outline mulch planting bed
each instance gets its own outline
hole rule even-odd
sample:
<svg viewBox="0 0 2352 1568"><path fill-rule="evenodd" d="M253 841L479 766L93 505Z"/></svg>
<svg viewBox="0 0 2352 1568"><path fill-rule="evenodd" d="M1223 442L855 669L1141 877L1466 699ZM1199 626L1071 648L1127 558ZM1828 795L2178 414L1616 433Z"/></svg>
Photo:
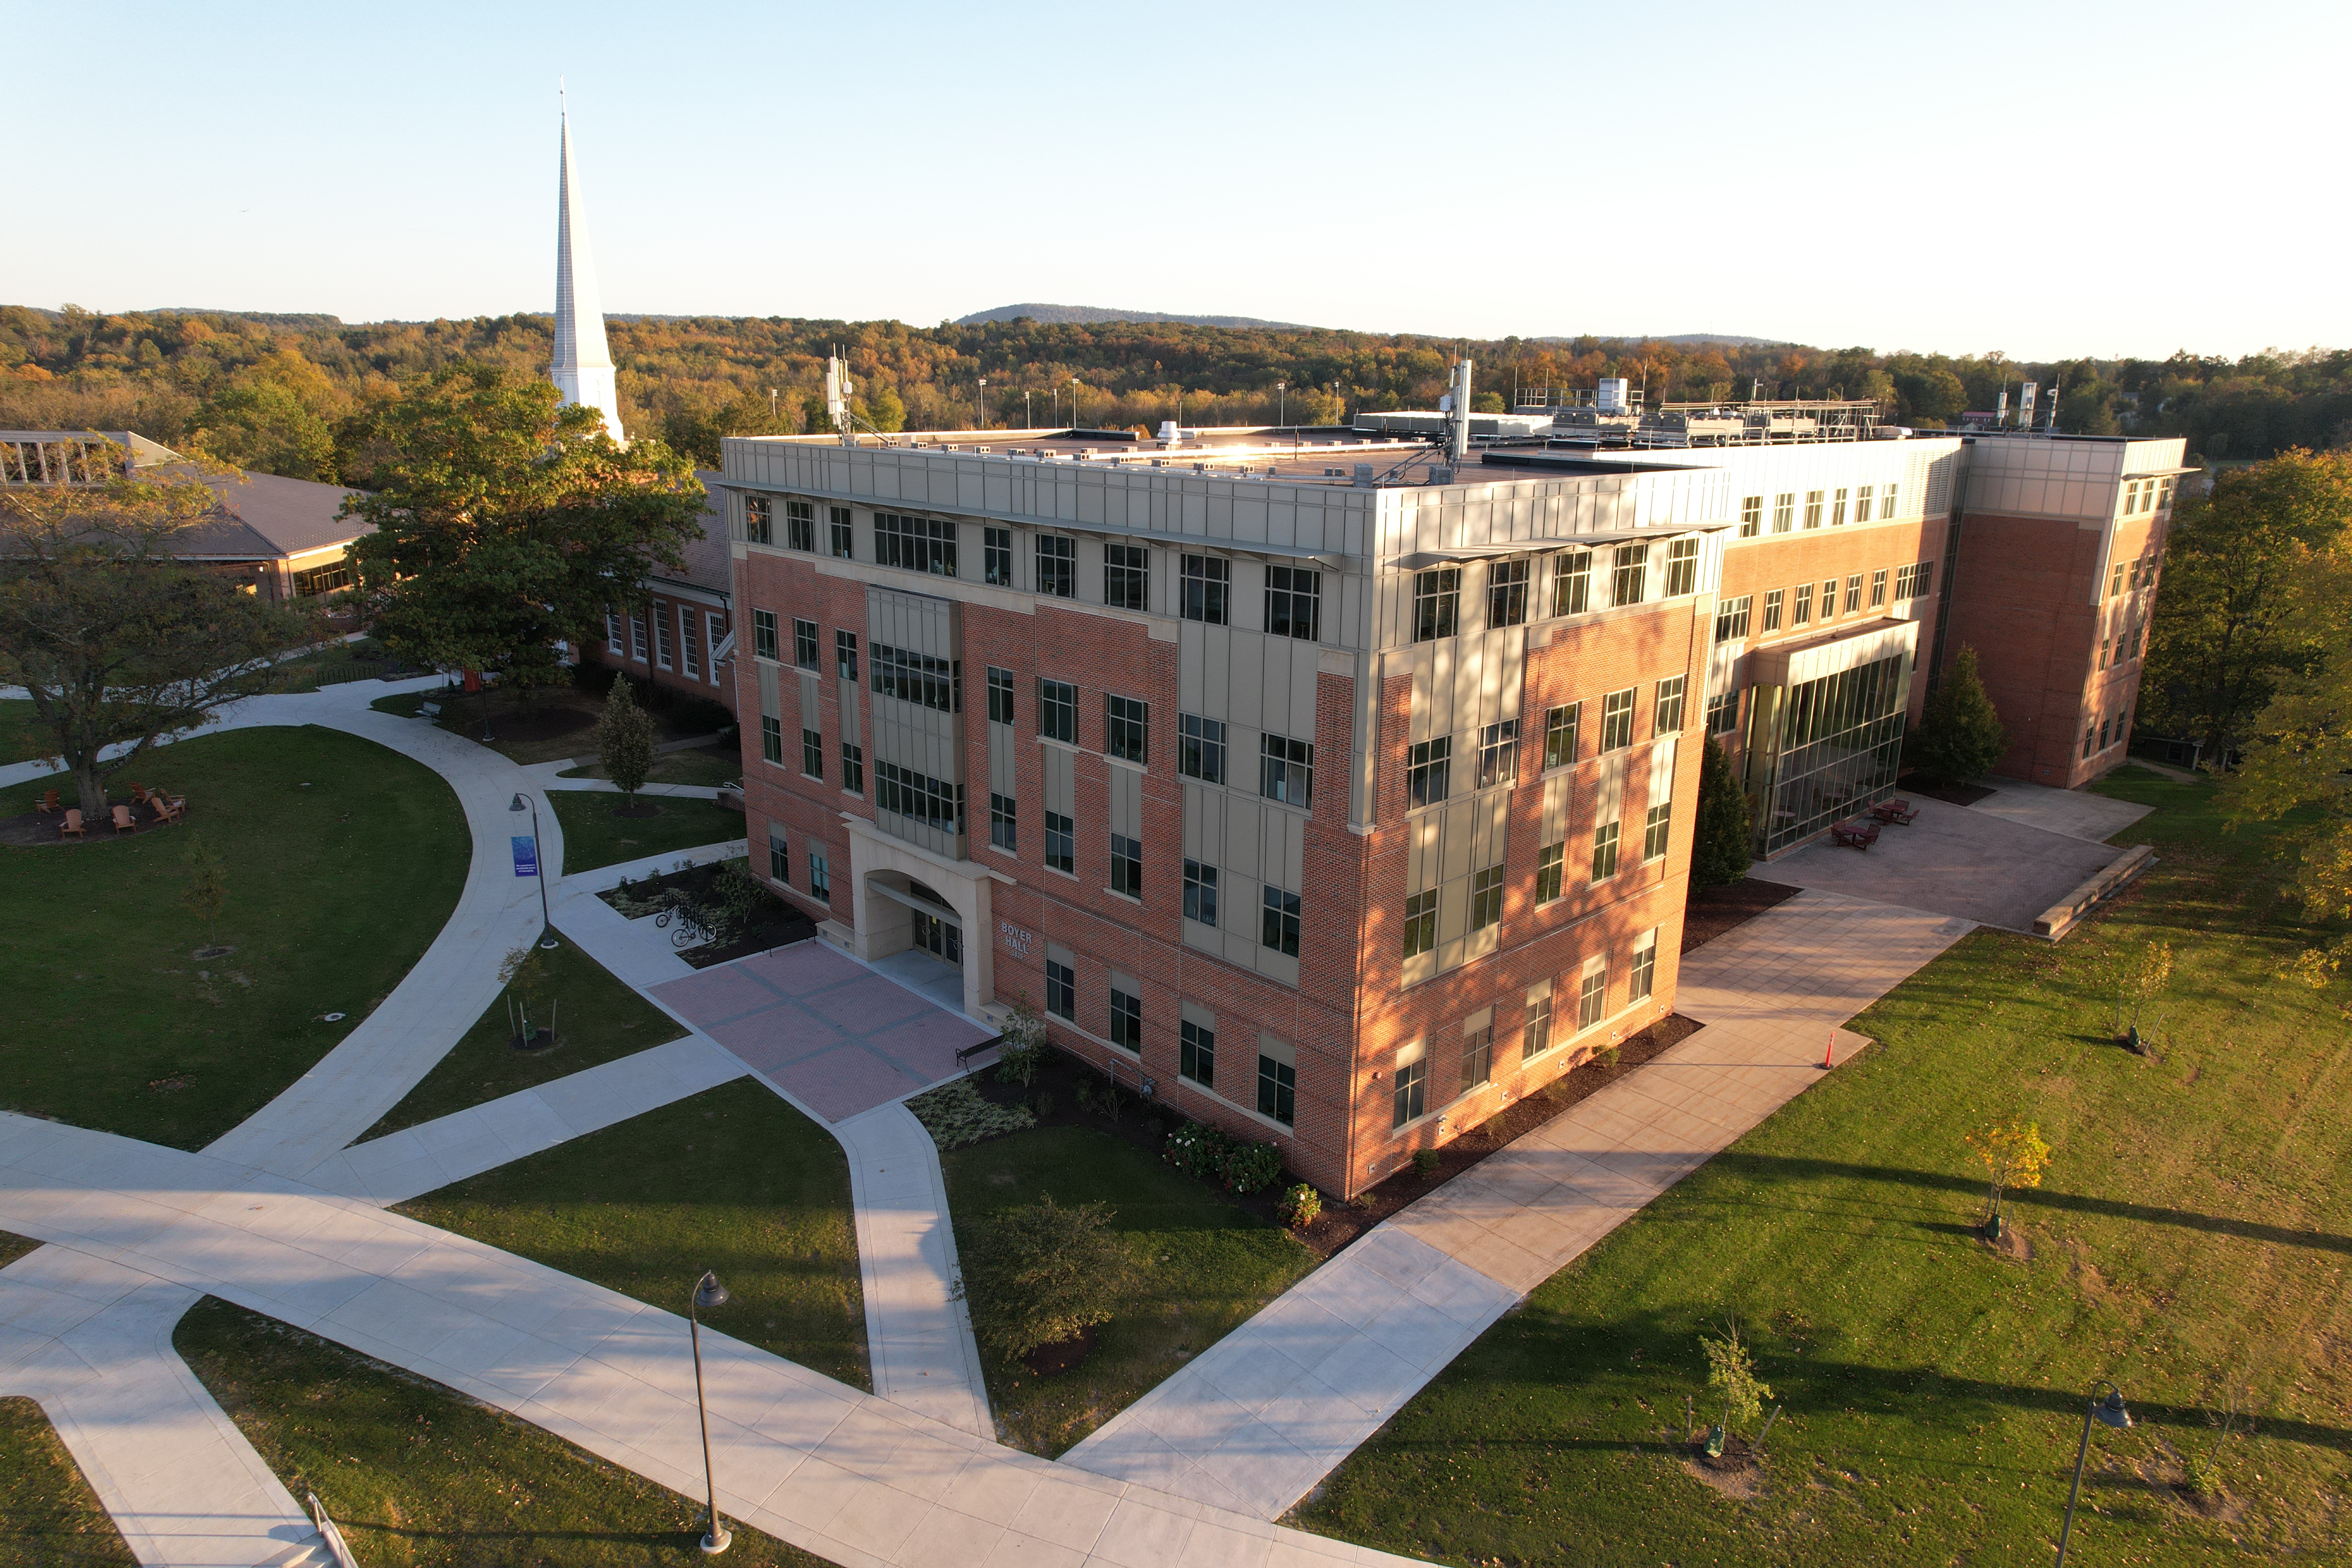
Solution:
<svg viewBox="0 0 2352 1568"><path fill-rule="evenodd" d="M1915 773L1903 775L1898 782L1898 790L1960 806L1971 805L1999 793L1996 789L1982 785L1953 784L1929 780Z"/></svg>
<svg viewBox="0 0 2352 1568"><path fill-rule="evenodd" d="M109 841L119 837L110 816L86 818L87 831L83 836L68 836L61 833L64 805L55 815L34 812L0 820L0 845L14 847L70 846ZM149 806L133 805L130 808L138 831L143 832L168 826ZM70 795L60 795L65 804L72 804Z"/></svg>
<svg viewBox="0 0 2352 1568"><path fill-rule="evenodd" d="M1750 877L1732 886L1693 889L1687 903L1680 952L1685 954L1796 895L1801 889Z"/></svg>
<svg viewBox="0 0 2352 1568"><path fill-rule="evenodd" d="M736 942L677 950L677 955L694 968L702 969L815 937L814 921L801 910L777 899L773 916ZM625 889L618 887L603 891L597 896L628 918L640 918L625 907L625 900L646 900L675 890L701 890L709 888L719 873L722 862L710 862L633 879Z"/></svg>
<svg viewBox="0 0 2352 1568"><path fill-rule="evenodd" d="M1612 1061L1589 1060L1439 1148L1435 1172L1424 1177L1409 1163L1347 1205L1328 1197L1318 1221L1291 1234L1325 1260L1400 1209L1553 1119L1610 1082L1643 1066L1702 1026L1694 1020L1672 1015L1622 1043ZM1181 1120L1173 1112L1125 1099L1115 1121L1100 1109L1101 1071L1052 1049L1030 1088L997 1081L993 1065L978 1068L968 1080L982 1097L999 1105L1027 1103L1040 1126L1083 1126L1118 1137L1160 1158L1166 1136ZM1283 1192L1297 1179L1286 1171L1283 1178L1255 1194L1226 1194L1234 1205L1276 1225L1283 1223L1276 1206ZM1079 1082L1090 1082L1097 1097L1095 1109L1081 1111L1076 1100Z"/></svg>

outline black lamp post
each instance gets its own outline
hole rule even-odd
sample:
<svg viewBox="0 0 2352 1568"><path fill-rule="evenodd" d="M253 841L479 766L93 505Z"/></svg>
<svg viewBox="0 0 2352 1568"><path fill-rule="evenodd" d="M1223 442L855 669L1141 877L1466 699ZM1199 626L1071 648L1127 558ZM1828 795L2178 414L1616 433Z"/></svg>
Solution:
<svg viewBox="0 0 2352 1568"><path fill-rule="evenodd" d="M708 1530L698 1545L704 1553L715 1555L725 1551L732 1540L718 1513L698 1341L698 1310L722 1306L730 1297L713 1271L706 1271L690 1295L689 1318L709 1503Z"/></svg>
<svg viewBox="0 0 2352 1568"><path fill-rule="evenodd" d="M509 810L514 813L530 812L532 823L532 838L535 878L539 884L542 904L542 937L540 945L543 950L555 950L560 944L552 934L547 891L547 869L541 851L534 798L517 793L511 800Z"/></svg>
<svg viewBox="0 0 2352 1568"><path fill-rule="evenodd" d="M2084 1423L2056 1559L2057 1568L2063 1568L2086 1457L2094 1419L2117 1429L2128 1429L2132 1422L2118 1387L2103 1378L2092 1385L2086 1405ZM2101 1387L2107 1391L2104 1399L2099 1394Z"/></svg>

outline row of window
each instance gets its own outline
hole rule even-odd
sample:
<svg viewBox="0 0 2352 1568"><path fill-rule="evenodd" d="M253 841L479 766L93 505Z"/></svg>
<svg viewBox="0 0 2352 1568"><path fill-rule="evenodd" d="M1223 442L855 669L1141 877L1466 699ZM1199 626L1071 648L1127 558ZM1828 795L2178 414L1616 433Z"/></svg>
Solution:
<svg viewBox="0 0 2352 1568"><path fill-rule="evenodd" d="M2170 477L2126 480L2124 491L2123 515L2129 516L2153 511L2170 504L2175 479Z"/></svg>
<svg viewBox="0 0 2352 1568"><path fill-rule="evenodd" d="M813 845L806 847L807 891L816 900L829 904L831 897L829 858L825 848ZM791 857L786 833L772 825L768 837L770 879L780 884L791 886Z"/></svg>
<svg viewBox="0 0 2352 1568"><path fill-rule="evenodd" d="M1809 530L1843 526L1850 520L1857 523L1891 520L1898 514L1899 485L1891 482L1881 487L1867 485L1811 489L1802 492L1802 528ZM1797 529L1799 515L1799 492L1780 492L1771 497L1770 531L1784 534ZM1766 498L1759 494L1742 498L1738 537L1754 537L1765 531Z"/></svg>
<svg viewBox="0 0 2352 1568"><path fill-rule="evenodd" d="M1454 637L1460 628L1461 569L1450 566L1424 570L1414 576L1412 624L1415 643ZM1494 561L1487 568L1486 628L1522 625L1530 617L1534 562L1530 558ZM1579 615L1601 606L1594 602L1593 583L1596 552L1587 549L1559 552L1553 557L1551 616ZM1643 542L1613 546L1609 569L1609 606L1638 604L1649 599L1651 547ZM1700 541L1687 537L1669 543L1664 564L1662 597L1674 598L1696 591Z"/></svg>
<svg viewBox="0 0 2352 1568"><path fill-rule="evenodd" d="M880 511L873 515L877 563L947 577L960 576L957 523L947 519ZM1271 565L1266 570L1263 627L1269 634L1312 641L1320 638L1320 572ZM1183 618L1213 625L1230 625L1231 562L1217 556L1181 554L1177 614ZM1150 551L1145 544L1104 543L1104 603L1115 607L1144 612L1150 610ZM1034 536L1034 591L1051 597L1076 597L1076 539L1041 532ZM994 586L1014 585L1013 531L1010 527L983 526L982 581ZM816 553L818 546L815 502L786 499L785 548ZM763 495L745 499L745 534L750 542L773 545L772 500ZM833 557L851 558L854 539L849 508L831 507L826 549Z"/></svg>
<svg viewBox="0 0 2352 1568"><path fill-rule="evenodd" d="M1296 1051L1289 1044L1262 1037L1256 1058L1255 1108L1262 1115L1286 1127L1295 1125L1297 1089ZM1214 1016L1203 1009L1189 1005L1179 1009L1178 1077L1230 1100L1218 1084L1218 1039ZM1145 1012L1142 999L1114 976L1107 987L1107 1038L1116 1047L1140 1056L1144 1049ZM1074 966L1048 953L1045 963L1046 1011L1075 1025L1079 1022L1079 990Z"/></svg>
<svg viewBox="0 0 2352 1568"><path fill-rule="evenodd" d="M2087 759L2115 744L2119 744L2127 739L2129 732L2129 709L2116 709L2110 714L2102 714L2094 721L2087 721L2082 753L2084 759Z"/></svg>
<svg viewBox="0 0 2352 1568"><path fill-rule="evenodd" d="M1432 1068L1425 1039L1401 1047L1396 1055L1391 1095L1392 1130L1402 1130L1430 1111ZM1492 1006L1478 1010L1464 1021L1454 1083L1456 1099L1473 1092L1493 1080L1495 1070L1495 1019L1499 1009ZM1555 1032L1553 984L1532 986L1525 997L1519 1065L1527 1067L1564 1041ZM1593 1028L1608 1016L1609 966L1605 958L1588 964L1578 977L1576 1023L1570 1036ZM1657 932L1654 930L1638 938L1629 960L1628 1007L1648 999L1654 994Z"/></svg>
<svg viewBox="0 0 2352 1568"><path fill-rule="evenodd" d="M667 605L656 599L646 612L606 612L607 653L616 659L626 658L699 680L705 677L705 628L710 647L716 647L725 636L726 623L722 615L677 604L674 623ZM711 684L719 682L716 667L708 671ZM647 628L651 628L650 647Z"/></svg>
<svg viewBox="0 0 2352 1568"><path fill-rule="evenodd" d="M1434 889L1407 895L1403 908L1402 956L1408 960L1435 948L1438 892ZM1474 934L1501 921L1506 869L1500 863L1473 870L1470 880L1469 931ZM1590 848L1588 886L1597 886L1612 879L1620 870L1621 820L1595 824ZM1538 908L1559 900L1564 893L1566 840L1538 848L1534 883L1534 902ZM1647 807L1640 866L1652 864L1665 857L1671 842L1672 802L1670 797Z"/></svg>
<svg viewBox="0 0 2352 1568"><path fill-rule="evenodd" d="M1760 629L1769 633L1781 628L1783 607L1791 608L1790 626L1809 625L1813 616L1812 585L1809 583L1794 588L1792 607L1788 590L1766 592ZM1743 640L1750 635L1755 595L1747 595L1719 600L1713 638L1717 646ZM1893 597L1899 602L1927 596L1932 589L1933 563L1921 563L1895 569ZM1843 580L1844 612L1856 614L1864 605L1864 577L1853 574ZM1874 609L1885 605L1888 598L1888 572L1881 568L1869 574L1868 606ZM1822 584L1822 619L1834 619L1839 597L1839 581L1831 578Z"/></svg>
<svg viewBox="0 0 2352 1568"><path fill-rule="evenodd" d="M2153 589L2157 582L2158 560L2151 553L2129 562L2117 562L2113 566L2107 597L2118 596L2127 592L2137 592L2143 587Z"/></svg>
<svg viewBox="0 0 2352 1568"><path fill-rule="evenodd" d="M1406 782L1409 810L1444 803L1452 794L1453 738L1447 736L1409 745L1406 757ZM1514 783L1518 773L1519 721L1511 719L1480 728L1467 783L1473 791ZM1543 770L1573 765L1579 759L1582 700L1545 709L1543 726ZM1628 748L1633 742L1637 688L1627 688L1602 697L1596 756ZM1684 724L1686 677L1678 674L1654 683L1652 734L1661 737L1678 733Z"/></svg>

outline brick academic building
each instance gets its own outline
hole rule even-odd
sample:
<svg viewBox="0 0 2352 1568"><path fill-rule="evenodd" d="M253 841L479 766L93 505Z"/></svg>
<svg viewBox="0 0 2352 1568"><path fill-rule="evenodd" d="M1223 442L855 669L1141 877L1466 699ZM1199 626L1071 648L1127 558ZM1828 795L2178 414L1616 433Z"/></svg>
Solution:
<svg viewBox="0 0 2352 1568"><path fill-rule="evenodd" d="M1604 399L1472 421L1468 448L1432 446L1405 416L1320 431L1013 432L728 439L717 484L731 534L736 681L753 856L835 942L867 959L928 953L982 1019L1024 995L1047 1013L1055 1042L1186 1114L1280 1145L1291 1168L1329 1192L1350 1194L1672 1009L1704 732L1724 741L1748 781L1761 855L1785 852L1892 791L1903 729L1951 651L1970 643L2015 742L2001 772L2069 788L2120 760L2181 444L2000 432L1923 436L1877 429L1865 405L1759 405L1647 411Z"/></svg>

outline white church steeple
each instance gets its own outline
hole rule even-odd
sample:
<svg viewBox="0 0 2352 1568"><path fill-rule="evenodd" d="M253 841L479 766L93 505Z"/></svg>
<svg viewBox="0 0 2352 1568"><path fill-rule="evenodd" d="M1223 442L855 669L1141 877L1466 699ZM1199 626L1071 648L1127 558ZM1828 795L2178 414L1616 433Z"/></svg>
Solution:
<svg viewBox="0 0 2352 1568"><path fill-rule="evenodd" d="M574 164L566 113L560 112L561 126L557 289L551 375L564 404L583 404L600 410L607 430L616 442L626 441L618 411L614 368L608 351L593 263L584 226L578 173Z"/></svg>

